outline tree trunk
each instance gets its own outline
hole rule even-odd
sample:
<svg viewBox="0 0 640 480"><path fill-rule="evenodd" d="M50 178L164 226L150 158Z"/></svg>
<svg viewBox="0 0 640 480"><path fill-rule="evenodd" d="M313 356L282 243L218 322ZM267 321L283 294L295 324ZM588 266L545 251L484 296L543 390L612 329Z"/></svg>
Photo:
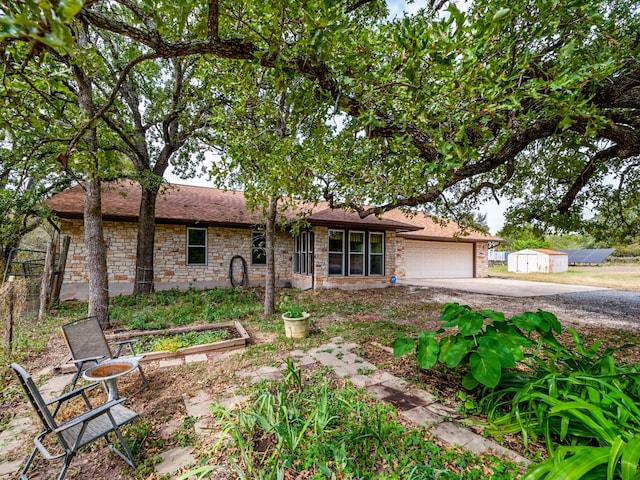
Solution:
<svg viewBox="0 0 640 480"><path fill-rule="evenodd" d="M99 179L91 178L85 182L86 192L84 212L84 231L87 260L87 266L89 274L89 316L97 316L103 329L110 327L109 312L109 296L108 275L106 253L106 246L104 242L102 217L101 212L101 183Z"/></svg>
<svg viewBox="0 0 640 480"><path fill-rule="evenodd" d="M275 233L277 209L277 198L271 195L269 202L266 223L265 238L266 246L266 269L265 290L264 315L270 315L275 313Z"/></svg>
<svg viewBox="0 0 640 480"><path fill-rule="evenodd" d="M86 193L84 211L84 229L87 266L89 281L89 302L88 315L97 317L103 329L110 327L109 312L109 291L106 246L104 240L101 207L101 182L98 175L100 169L98 151L97 129L93 126L84 137L88 150L93 156L91 160L93 164L87 165L87 179L85 183ZM78 90L78 104L81 112L88 118L92 118L96 114L96 109L92 95L92 80L79 66L74 64L73 68ZM80 47L85 47L89 45L88 35L85 29L79 28L77 42Z"/></svg>
<svg viewBox="0 0 640 480"><path fill-rule="evenodd" d="M154 252L155 230L155 216L156 200L160 186L159 185L147 186L143 187L139 213L137 243L136 266L136 274L134 290L134 294L139 295L151 293L154 289Z"/></svg>

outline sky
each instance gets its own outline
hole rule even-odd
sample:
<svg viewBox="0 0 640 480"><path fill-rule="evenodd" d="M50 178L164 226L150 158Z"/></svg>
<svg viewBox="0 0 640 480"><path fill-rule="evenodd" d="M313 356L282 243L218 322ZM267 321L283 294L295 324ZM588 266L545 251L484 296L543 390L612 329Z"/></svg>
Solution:
<svg viewBox="0 0 640 480"><path fill-rule="evenodd" d="M480 213L486 214L486 220L492 234L496 234L501 229L504 224L504 218L503 214L507 206L506 202L502 202L498 205L494 199L485 203L485 205L480 209ZM401 17L403 13L414 14L421 8L426 6L427 2L423 0L419 0L409 3L404 0L389 0L387 3L389 10L389 18ZM213 187L213 183L205 177L183 180L172 173L171 166L165 176L168 181L174 183ZM465 2L461 2L460 8L464 7Z"/></svg>

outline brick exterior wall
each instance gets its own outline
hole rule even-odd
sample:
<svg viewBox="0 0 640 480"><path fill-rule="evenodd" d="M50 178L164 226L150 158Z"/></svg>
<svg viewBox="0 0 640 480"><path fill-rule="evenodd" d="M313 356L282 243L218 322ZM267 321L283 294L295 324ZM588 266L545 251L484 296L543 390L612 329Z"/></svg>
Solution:
<svg viewBox="0 0 640 480"><path fill-rule="evenodd" d="M396 272L396 276L401 279L406 278L405 261L405 238L401 237L396 237L396 243L395 241L396 249L395 254Z"/></svg>

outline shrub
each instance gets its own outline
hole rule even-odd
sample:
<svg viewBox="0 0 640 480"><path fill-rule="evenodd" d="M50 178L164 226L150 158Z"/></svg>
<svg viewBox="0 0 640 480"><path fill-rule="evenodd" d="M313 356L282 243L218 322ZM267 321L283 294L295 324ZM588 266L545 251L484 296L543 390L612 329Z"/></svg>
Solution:
<svg viewBox="0 0 640 480"><path fill-rule="evenodd" d="M542 340L549 343L557 343L553 333L560 333L561 327L556 317L552 313L539 310L535 312L526 312L507 320L503 313L487 309L475 312L468 306L455 303L447 303L442 308L442 315L437 319L443 323L439 329L420 333L418 340L403 335L397 338L393 344L395 356L400 356L415 350L417 363L424 368L432 368L438 361L451 369L460 366L470 371L463 379L463 386L468 389L472 389L481 384L491 388L499 384L503 369L514 368L517 362L525 357L524 347L531 347L535 345L535 335ZM448 330L455 333L437 338Z"/></svg>
<svg viewBox="0 0 640 480"><path fill-rule="evenodd" d="M568 329L574 343L569 347L564 345L554 336L563 330L555 315L545 311L528 312L506 319L504 314L490 310L472 311L469 307L453 303L444 305L439 320L444 322L439 330L421 333L417 340L402 336L394 342L395 354L400 355L415 350L417 362L424 368L430 368L439 361L451 368L457 367L468 371L462 382L465 389L477 388L477 406L487 417L489 434L521 434L525 447L531 441L543 439L551 456L548 460L530 469L525 478L529 480L576 479L615 479L630 480L638 477L640 453L640 369L636 366L625 367L616 363L614 353L636 345L602 349L599 341L587 348L575 330ZM439 338L449 328L456 332Z"/></svg>

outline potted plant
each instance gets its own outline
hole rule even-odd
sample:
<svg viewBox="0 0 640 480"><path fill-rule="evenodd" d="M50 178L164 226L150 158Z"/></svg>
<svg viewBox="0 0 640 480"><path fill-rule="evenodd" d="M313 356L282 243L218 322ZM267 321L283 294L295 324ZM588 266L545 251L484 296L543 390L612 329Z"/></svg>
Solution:
<svg viewBox="0 0 640 480"><path fill-rule="evenodd" d="M290 305L285 308L281 318L284 320L285 333L288 338L304 338L308 336L309 330L309 322L310 314L302 309L303 308L294 305Z"/></svg>

